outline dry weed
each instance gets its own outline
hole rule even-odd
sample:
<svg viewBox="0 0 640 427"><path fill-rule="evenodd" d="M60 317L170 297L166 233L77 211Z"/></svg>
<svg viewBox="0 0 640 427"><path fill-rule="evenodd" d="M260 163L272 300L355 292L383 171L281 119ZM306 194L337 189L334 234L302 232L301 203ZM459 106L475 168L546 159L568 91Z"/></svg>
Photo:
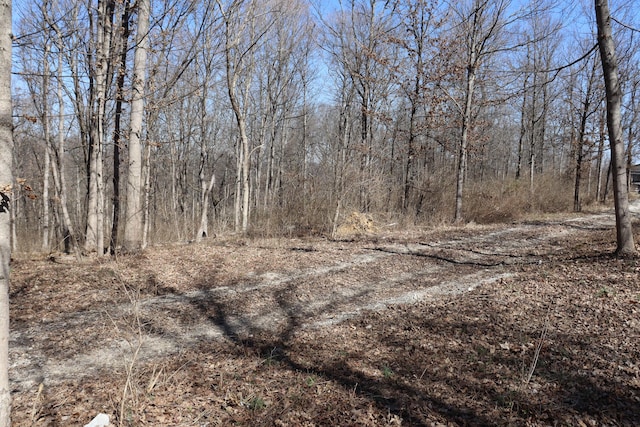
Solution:
<svg viewBox="0 0 640 427"><path fill-rule="evenodd" d="M354 211L349 215L337 229L334 237L339 238L359 237L372 234L378 231L378 228L375 224L371 215Z"/></svg>

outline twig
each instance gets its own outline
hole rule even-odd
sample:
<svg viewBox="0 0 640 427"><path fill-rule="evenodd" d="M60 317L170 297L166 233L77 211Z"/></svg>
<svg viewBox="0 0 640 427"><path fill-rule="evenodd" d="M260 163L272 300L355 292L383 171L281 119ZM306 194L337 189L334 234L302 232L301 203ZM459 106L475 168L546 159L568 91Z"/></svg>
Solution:
<svg viewBox="0 0 640 427"><path fill-rule="evenodd" d="M38 390L34 399L32 410L32 422L35 423L37 414L40 412L40 409L38 408L41 396L44 386L45 385L41 382L39 385Z"/></svg>
<svg viewBox="0 0 640 427"><path fill-rule="evenodd" d="M422 380L426 372L427 368L428 367L425 367L422 373L419 378L419 380Z"/></svg>
<svg viewBox="0 0 640 427"><path fill-rule="evenodd" d="M530 366L528 374L523 380L524 383L527 384L529 383L533 375L539 359L540 352L547 334L549 325L549 314L547 314L546 320L537 345L535 351L534 358Z"/></svg>
<svg viewBox="0 0 640 427"><path fill-rule="evenodd" d="M119 421L120 426L124 426L124 418L126 398L129 391L133 396L133 371L142 347L143 339L143 331L139 307L140 291L138 288L138 295L133 295L125 285L123 285L125 291L132 305L135 325L136 326L137 342L129 363L125 363L126 374L127 376L123 390L120 406Z"/></svg>

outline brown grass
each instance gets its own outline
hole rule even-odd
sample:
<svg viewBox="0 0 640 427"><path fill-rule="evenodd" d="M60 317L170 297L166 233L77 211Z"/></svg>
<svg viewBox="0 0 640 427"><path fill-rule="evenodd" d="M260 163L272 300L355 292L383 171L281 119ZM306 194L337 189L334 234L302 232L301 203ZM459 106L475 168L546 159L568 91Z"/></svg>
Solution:
<svg viewBox="0 0 640 427"><path fill-rule="evenodd" d="M543 175L537 178L532 191L529 181L525 179L518 180L489 182L471 186L465 195L464 212L466 220L484 224L495 223L503 223L522 219L528 215L537 214L566 212L572 209L573 188L570 183L560 177Z"/></svg>

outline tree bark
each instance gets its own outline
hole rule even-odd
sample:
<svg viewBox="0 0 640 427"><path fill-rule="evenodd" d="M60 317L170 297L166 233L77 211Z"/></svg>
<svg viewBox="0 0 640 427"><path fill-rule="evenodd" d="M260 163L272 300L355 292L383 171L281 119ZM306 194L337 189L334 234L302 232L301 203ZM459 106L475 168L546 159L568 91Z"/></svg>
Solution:
<svg viewBox="0 0 640 427"><path fill-rule="evenodd" d="M49 211L50 203L49 189L50 185L51 156L50 139L50 123L49 100L49 63L50 41L46 40L43 54L42 97L42 107L41 120L43 128L43 136L45 149L44 156L43 179L42 200L43 208L42 227L43 225L42 236L42 251L48 251L50 246L49 240L50 230L50 215ZM46 9L47 5L43 4L43 9Z"/></svg>
<svg viewBox="0 0 640 427"><path fill-rule="evenodd" d="M63 223L63 234L65 253L69 253L74 250L78 258L80 255L77 240L77 236L72 223L67 204L67 190L66 179L65 156L65 136L64 132L65 102L63 96L63 55L64 45L62 33L58 25L53 25L56 31L58 55L58 65L57 98L59 107L58 126L58 139L57 146L54 151L55 157L52 169L56 191L61 208Z"/></svg>
<svg viewBox="0 0 640 427"><path fill-rule="evenodd" d="M611 26L611 18L607 0L595 0L595 7L598 36L598 42L605 84L607 107L607 122L611 152L611 162L613 183L616 224L617 247L616 252L619 256L631 256L637 253L635 248L631 218L629 207L628 192L624 159L624 144L622 139L621 116L621 102L622 94L619 82L617 60Z"/></svg>
<svg viewBox="0 0 640 427"><path fill-rule="evenodd" d="M130 33L129 27L130 7L130 0L126 0L123 6L123 10L121 20L121 28L119 50L120 48L120 62L117 74L116 93L116 101L114 122L113 145L113 195L112 199L113 207L112 225L110 243L110 249L111 255L115 255L119 243L120 217L120 182L121 154L122 150L121 143L121 134L122 112L124 100L124 90L127 60L128 40Z"/></svg>
<svg viewBox="0 0 640 427"><path fill-rule="evenodd" d="M11 89L12 39L12 4L11 0L0 1L0 426L10 426L11 399L8 374L9 362L9 291L11 247L11 214L10 210L12 193L13 175L13 138Z"/></svg>
<svg viewBox="0 0 640 427"><path fill-rule="evenodd" d="M469 129L471 125L472 103L476 74L476 65L469 65L467 72L467 77L465 95L465 105L462 120L461 138L458 157L458 162L456 180L456 190L454 222L461 222L463 218L462 215L463 191L467 164L467 155L468 137ZM470 64L476 64L476 54L475 49L471 52Z"/></svg>
<svg viewBox="0 0 640 427"><path fill-rule="evenodd" d="M596 175L597 173L596 182L597 180L595 199L596 201L600 201L602 192L602 167L604 151L604 144L606 133L606 111L603 111L600 120L600 125L598 143L597 157L596 162Z"/></svg>
<svg viewBox="0 0 640 427"><path fill-rule="evenodd" d="M144 101L146 62L147 57L150 7L150 0L138 0L138 24L136 34L136 46L133 71L131 115L131 128L128 148L129 164L127 177L126 210L123 247L129 251L139 251L142 247L143 223L142 200L142 146L141 141Z"/></svg>
<svg viewBox="0 0 640 427"><path fill-rule="evenodd" d="M95 97L94 114L91 133L89 168L89 197L87 209L87 225L85 245L85 250L97 253L100 257L104 252L104 197L103 164L104 130L105 122L107 87L109 63L109 54L111 50L111 38L114 8L114 0L98 0L98 22L96 56L96 63L93 71L95 75Z"/></svg>
<svg viewBox="0 0 640 427"><path fill-rule="evenodd" d="M197 232L195 238L195 242L200 242L204 238L209 236L208 229L208 208L210 195L214 185L215 185L215 172L212 170L210 179L208 185L206 183L202 190L204 191L201 197L201 213L200 224Z"/></svg>
<svg viewBox="0 0 640 427"><path fill-rule="evenodd" d="M150 204L151 166L150 162L151 156L151 144L147 143L145 153L143 169L144 181L143 208L143 224L142 245L142 249L146 248L149 240L150 216ZM150 121L148 118L147 125L149 126Z"/></svg>

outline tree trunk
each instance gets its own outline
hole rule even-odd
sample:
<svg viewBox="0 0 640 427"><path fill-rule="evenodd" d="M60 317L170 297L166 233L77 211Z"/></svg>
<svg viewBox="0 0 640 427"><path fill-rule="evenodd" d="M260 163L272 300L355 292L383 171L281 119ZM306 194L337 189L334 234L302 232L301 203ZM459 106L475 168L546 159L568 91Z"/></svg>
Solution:
<svg viewBox="0 0 640 427"><path fill-rule="evenodd" d="M58 57L58 67L57 96L59 108L58 127L58 142L55 151L55 157L52 171L58 199L61 207L63 224L63 242L65 253L69 253L74 250L78 258L80 255L76 234L72 223L67 204L67 193L65 159L65 127L64 123L65 111L65 103L63 95L63 60L64 44L61 29L55 25L57 39Z"/></svg>
<svg viewBox="0 0 640 427"><path fill-rule="evenodd" d="M249 174L251 165L250 156L249 141L246 130L246 123L243 116L242 120L238 120L240 131L240 135L242 151L242 209L242 233L246 234L248 230L249 215L250 185L250 178Z"/></svg>
<svg viewBox="0 0 640 427"><path fill-rule="evenodd" d="M142 249L146 248L148 244L149 238L148 239L150 224L150 187L151 167L150 163L151 151L151 144L147 143L145 153L143 172L144 178L143 210L143 224L142 245Z"/></svg>
<svg viewBox="0 0 640 427"><path fill-rule="evenodd" d="M594 62L591 72L588 77L588 80L586 90L584 94L584 99L581 106L580 119L576 149L576 168L575 175L574 198L574 212L580 212L581 210L580 186L582 179L582 170L585 153L585 144L586 140L587 124L589 117L593 112L591 109L594 82L596 74L596 62Z"/></svg>
<svg viewBox="0 0 640 427"><path fill-rule="evenodd" d="M13 151L11 87L12 41L12 4L11 0L0 2L0 426L10 426L11 399L8 374L9 362L9 291L11 247L11 204L13 177Z"/></svg>
<svg viewBox="0 0 640 427"><path fill-rule="evenodd" d="M583 138L579 137L577 144L576 142L577 147L576 160L576 166L574 184L574 206L573 208L574 212L581 212L580 186L582 179L582 166L584 149L583 148Z"/></svg>
<svg viewBox="0 0 640 427"><path fill-rule="evenodd" d="M95 75L95 97L94 114L91 132L90 143L89 176L89 197L87 209L87 225L85 245L85 250L102 255L104 250L104 193L103 170L103 154L107 88L109 57L111 45L111 37L114 8L114 0L99 0L98 5L98 23L96 57L96 63L93 71Z"/></svg>
<svg viewBox="0 0 640 427"><path fill-rule="evenodd" d="M49 64L48 60L50 49L49 39L45 43L45 49L43 55L42 93L42 106L41 121L43 128L43 136L45 149L44 156L43 179L42 200L43 208L42 227L43 225L42 236L42 251L49 251L50 219L49 209L50 199L49 195L51 162L50 133L49 93ZM46 8L46 3L43 7Z"/></svg>
<svg viewBox="0 0 640 427"><path fill-rule="evenodd" d="M129 143L128 147L129 161L127 179L126 210L123 247L129 251L139 251L142 246L143 224L142 201L142 147L141 142L144 102L146 62L147 57L150 7L150 0L138 0L138 24L136 34L136 47L134 59L132 86L131 118Z"/></svg>
<svg viewBox="0 0 640 427"><path fill-rule="evenodd" d="M631 168L633 164L633 151L634 141L636 136L635 127L637 121L638 111L638 107L636 103L636 98L639 82L636 81L632 90L631 89L630 107L632 114L630 121L629 119L628 135L625 158L626 158L627 186L631 188Z"/></svg>
<svg viewBox="0 0 640 427"><path fill-rule="evenodd" d="M521 175L521 171L523 160L524 139L527 131L526 117L527 97L527 93L529 76L530 75L526 74L523 85L523 97L521 110L520 131L518 143L517 156L517 161L515 175L516 180L520 179Z"/></svg>
<svg viewBox="0 0 640 427"><path fill-rule="evenodd" d="M538 83L537 62L536 54L534 52L533 66L534 70L533 75L531 102L530 118L529 152L529 185L530 193L533 194L534 190L535 177L536 159L535 153L536 149L537 107L537 102L538 92L537 87Z"/></svg>
<svg viewBox="0 0 640 427"><path fill-rule="evenodd" d="M49 191L50 185L51 157L50 138L50 125L47 117L43 123L44 131L45 152L44 153L43 180L42 201L43 206L42 227L42 250L46 252L50 247L49 239L50 233L50 211L49 213L50 201ZM48 114L48 108L44 107L43 117Z"/></svg>
<svg viewBox="0 0 640 427"><path fill-rule="evenodd" d="M110 249L111 255L115 255L119 243L118 238L120 226L120 182L121 154L122 150L121 143L121 134L122 112L124 100L124 90L126 71L128 44L128 40L130 33L129 27L130 5L130 0L127 0L123 6L121 21L120 46L120 63L118 67L116 89L116 101L114 122L113 145L113 195L112 199L113 207L112 225L110 243Z"/></svg>
<svg viewBox="0 0 640 427"><path fill-rule="evenodd" d="M462 214L463 192L467 163L467 157L468 135L471 123L472 109L472 103L476 74L475 65L469 65L467 72L467 76L465 96L465 104L462 121L462 128L458 159L457 173L456 178L456 190L455 207L454 222L458 223L463 220ZM472 50L470 64L474 64L476 61L475 50Z"/></svg>
<svg viewBox="0 0 640 427"><path fill-rule="evenodd" d="M237 139L235 148L236 156L236 173L235 182L234 205L234 232L240 232L241 226L242 187L241 186L242 181L241 177L242 163L242 159L241 142Z"/></svg>
<svg viewBox="0 0 640 427"><path fill-rule="evenodd" d="M621 117L621 100L622 94L618 78L617 58L615 52L615 46L612 35L610 14L607 0L595 0L595 7L599 47L605 83L607 107L607 122L611 152L611 157L616 223L617 246L616 253L621 256L636 255L631 218L629 207L628 192L624 159L624 145L622 140Z"/></svg>
<svg viewBox="0 0 640 427"><path fill-rule="evenodd" d="M208 237L208 209L210 194L215 184L215 173L213 170L211 173L211 177L208 184L203 187L203 193L201 197L201 212L200 225L195 237L195 242L200 242L204 237Z"/></svg>
<svg viewBox="0 0 640 427"><path fill-rule="evenodd" d="M602 116L600 119L600 125L598 145L596 164L596 183L597 181L596 189L595 200L600 202L602 191L602 167L604 151L604 146L606 126L606 112L603 111Z"/></svg>
<svg viewBox="0 0 640 427"><path fill-rule="evenodd" d="M250 45L245 52L240 50L240 33L241 29L234 26L234 22L237 22L240 3L234 5L227 11L219 0L218 6L223 16L225 28L225 58L227 90L232 109L234 113L239 133L239 146L237 151L238 157L235 213L236 231L240 228L243 234L247 234L249 221L250 181L251 153L249 137L247 131L247 106L255 62L252 56L258 40L263 34L256 36L255 19L254 11L246 12L245 19L249 21ZM244 78L244 87L239 90L243 93L238 93L238 81ZM241 76L242 71L246 73ZM239 215L241 214L241 225ZM251 4L252 9L255 4Z"/></svg>

